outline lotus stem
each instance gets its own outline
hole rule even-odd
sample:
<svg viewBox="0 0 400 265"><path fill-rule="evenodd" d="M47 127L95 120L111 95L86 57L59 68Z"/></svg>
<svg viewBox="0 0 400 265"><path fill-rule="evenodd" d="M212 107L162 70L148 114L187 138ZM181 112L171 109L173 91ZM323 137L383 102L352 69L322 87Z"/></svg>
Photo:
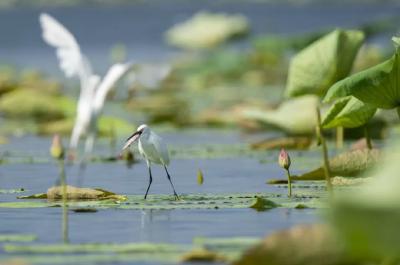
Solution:
<svg viewBox="0 0 400 265"><path fill-rule="evenodd" d="M64 160L60 158L59 162L60 174L60 179L62 190L62 209L63 207L62 230L63 240L64 244L69 242L68 235L68 214L67 195L67 190L65 172Z"/></svg>
<svg viewBox="0 0 400 265"><path fill-rule="evenodd" d="M337 149L341 149L343 148L344 134L344 128L341 126L340 126L336 128L336 145Z"/></svg>
<svg viewBox="0 0 400 265"><path fill-rule="evenodd" d="M288 197L291 197L292 195L292 188L291 181L291 177L289 169L286 170L288 181Z"/></svg>
<svg viewBox="0 0 400 265"><path fill-rule="evenodd" d="M330 169L328 156L328 152L326 142L322 132L321 117L320 111L319 107L316 108L317 120L317 134L319 135L321 144L322 146L322 151L324 162L324 169L326 181L327 190L332 197L333 194L333 190L331 182L331 174Z"/></svg>
<svg viewBox="0 0 400 265"><path fill-rule="evenodd" d="M372 144L369 132L367 125L366 123L364 126L364 134L366 141L367 147L370 151L372 148Z"/></svg>

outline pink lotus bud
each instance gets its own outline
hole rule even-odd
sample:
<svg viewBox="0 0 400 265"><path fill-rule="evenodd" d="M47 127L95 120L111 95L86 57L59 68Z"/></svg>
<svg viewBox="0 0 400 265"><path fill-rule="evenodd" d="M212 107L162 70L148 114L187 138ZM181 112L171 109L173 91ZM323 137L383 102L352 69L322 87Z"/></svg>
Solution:
<svg viewBox="0 0 400 265"><path fill-rule="evenodd" d="M278 162L281 167L286 169L287 170L289 169L291 162L289 155L285 150L285 149L282 148L279 154L279 157Z"/></svg>

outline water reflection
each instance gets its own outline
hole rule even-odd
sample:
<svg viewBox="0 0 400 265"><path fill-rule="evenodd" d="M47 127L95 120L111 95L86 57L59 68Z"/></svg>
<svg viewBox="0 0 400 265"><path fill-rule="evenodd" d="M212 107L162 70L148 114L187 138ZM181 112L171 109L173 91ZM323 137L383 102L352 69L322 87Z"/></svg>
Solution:
<svg viewBox="0 0 400 265"><path fill-rule="evenodd" d="M170 242L172 234L171 233L172 229L173 221L171 217L171 210L154 210L151 209L147 210L141 210L141 222L140 237L142 241L157 242Z"/></svg>

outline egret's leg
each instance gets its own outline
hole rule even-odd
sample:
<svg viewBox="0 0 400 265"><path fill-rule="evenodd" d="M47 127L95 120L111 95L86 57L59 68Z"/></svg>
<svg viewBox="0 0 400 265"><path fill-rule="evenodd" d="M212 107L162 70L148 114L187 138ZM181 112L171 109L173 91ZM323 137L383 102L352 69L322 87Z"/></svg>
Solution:
<svg viewBox="0 0 400 265"><path fill-rule="evenodd" d="M146 199L151 185L152 183L152 177L151 168L150 164L148 164L149 176L149 183L148 187L146 191L146 193L144 197L144 199Z"/></svg>
<svg viewBox="0 0 400 265"><path fill-rule="evenodd" d="M179 199L179 197L175 190L174 186L172 182L171 178L166 166L164 164L164 168L166 172L167 176L168 179L170 183L174 193L175 198L178 199Z"/></svg>

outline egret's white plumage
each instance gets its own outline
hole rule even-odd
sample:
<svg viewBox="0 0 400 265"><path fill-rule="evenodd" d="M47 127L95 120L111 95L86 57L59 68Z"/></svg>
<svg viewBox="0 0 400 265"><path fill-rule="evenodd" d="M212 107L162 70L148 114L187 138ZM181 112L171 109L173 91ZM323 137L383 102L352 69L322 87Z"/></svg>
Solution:
<svg viewBox="0 0 400 265"><path fill-rule="evenodd" d="M48 14L42 13L39 18L43 33L42 35L45 42L56 49L56 53L59 60L60 67L67 77L75 77L79 78L81 88L77 108L77 115L70 141L70 148L74 150L78 145L80 137L86 133L87 137L85 145L85 153L88 154L92 151L97 129L97 120L103 107L108 92L115 84L130 68L132 64L116 64L112 65L103 79L93 73L89 60L82 54L79 46L73 35L60 23Z"/></svg>
<svg viewBox="0 0 400 265"><path fill-rule="evenodd" d="M138 140L138 146L140 154L145 158L149 171L150 181L145 196L145 200L152 182L151 163L162 165L164 167L173 190L175 197L178 198L177 194L172 183L171 178L168 172L167 167L169 165L170 161L168 150L166 145L163 141L161 137L151 130L147 125L143 124L144 125L139 126L136 132L131 135L127 140L122 150L124 150L127 148L137 140Z"/></svg>

